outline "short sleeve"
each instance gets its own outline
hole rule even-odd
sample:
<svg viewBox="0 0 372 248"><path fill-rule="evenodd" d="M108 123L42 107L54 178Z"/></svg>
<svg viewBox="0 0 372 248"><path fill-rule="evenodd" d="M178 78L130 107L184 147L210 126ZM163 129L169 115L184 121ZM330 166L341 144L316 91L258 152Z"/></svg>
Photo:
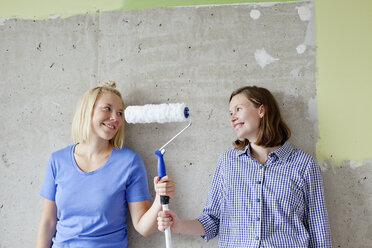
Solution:
<svg viewBox="0 0 372 248"><path fill-rule="evenodd" d="M133 160L132 164L130 168L130 172L129 179L127 183L126 192L126 198L127 202L134 202L146 200L150 200L151 198L148 188L148 185L146 169L144 164L141 158L138 154L136 154Z"/></svg>
<svg viewBox="0 0 372 248"><path fill-rule="evenodd" d="M52 201L55 201L56 186L55 181L55 169L54 164L53 157L52 155L49 159L46 169L44 180L41 191L40 190L40 195L45 198Z"/></svg>

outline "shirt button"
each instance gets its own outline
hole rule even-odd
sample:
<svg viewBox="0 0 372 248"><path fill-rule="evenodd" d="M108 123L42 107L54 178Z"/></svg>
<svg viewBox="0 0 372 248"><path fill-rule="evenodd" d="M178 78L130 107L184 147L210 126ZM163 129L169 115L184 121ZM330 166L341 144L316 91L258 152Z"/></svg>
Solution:
<svg viewBox="0 0 372 248"><path fill-rule="evenodd" d="M257 197L256 202L260 202L260 199L258 198Z"/></svg>
<svg viewBox="0 0 372 248"><path fill-rule="evenodd" d="M260 218L258 217L257 216L256 221L260 221Z"/></svg>
<svg viewBox="0 0 372 248"><path fill-rule="evenodd" d="M256 240L259 240L259 238L260 237L256 236Z"/></svg>
<svg viewBox="0 0 372 248"><path fill-rule="evenodd" d="M264 166L260 165L259 169L263 169L263 167Z"/></svg>
<svg viewBox="0 0 372 248"><path fill-rule="evenodd" d="M257 184L261 184L261 181L257 181Z"/></svg>

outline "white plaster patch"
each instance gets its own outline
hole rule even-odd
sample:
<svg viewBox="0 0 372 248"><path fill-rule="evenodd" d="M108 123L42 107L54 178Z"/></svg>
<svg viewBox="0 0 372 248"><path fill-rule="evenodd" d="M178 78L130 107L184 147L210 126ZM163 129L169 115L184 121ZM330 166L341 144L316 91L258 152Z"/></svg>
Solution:
<svg viewBox="0 0 372 248"><path fill-rule="evenodd" d="M301 44L296 48L298 53L305 52L305 50L309 47L315 47L315 18L313 18L314 14L314 7L312 3L309 4L301 7L296 7L301 20L304 21L309 21L307 25L306 33L304 42Z"/></svg>
<svg viewBox="0 0 372 248"><path fill-rule="evenodd" d="M322 171L326 171L330 168L334 168L333 167L330 162L329 160L321 160L323 161L318 161L318 164L321 170Z"/></svg>
<svg viewBox="0 0 372 248"><path fill-rule="evenodd" d="M309 3L309 5L305 5L300 7L296 7L299 16L302 21L309 21L312 17L312 7Z"/></svg>
<svg viewBox="0 0 372 248"><path fill-rule="evenodd" d="M255 54L254 55L257 63L263 68L267 65L279 60L278 58L274 58L267 53L263 47L262 49L256 50Z"/></svg>
<svg viewBox="0 0 372 248"><path fill-rule="evenodd" d="M306 51L306 47L307 48L305 44L301 44L297 46L296 49L298 54L302 54Z"/></svg>
<svg viewBox="0 0 372 248"><path fill-rule="evenodd" d="M315 97L314 98L310 98L308 102L308 119L313 121L317 121L318 119L317 105L317 101Z"/></svg>
<svg viewBox="0 0 372 248"><path fill-rule="evenodd" d="M250 16L251 18L255 20L256 20L260 17L261 13L259 10L253 9L252 11L251 9Z"/></svg>
<svg viewBox="0 0 372 248"><path fill-rule="evenodd" d="M363 164L364 165L372 165L372 158L366 158L368 159L364 159Z"/></svg>
<svg viewBox="0 0 372 248"><path fill-rule="evenodd" d="M352 169L356 169L361 166L363 165L358 162L354 161L349 161L350 166Z"/></svg>
<svg viewBox="0 0 372 248"><path fill-rule="evenodd" d="M61 17L61 15L60 14L54 14L56 15L51 15L50 14L49 19L56 19Z"/></svg>
<svg viewBox="0 0 372 248"><path fill-rule="evenodd" d="M256 6L265 7L270 7L281 4L285 4L287 3L279 2L271 2L253 3L247 2L249 3L235 3L229 4L229 6L233 6L234 8L238 8L241 6L252 6L252 5L256 7ZM205 5L180 6L176 6L173 8L194 8L213 7L217 7L224 6L227 4L207 4Z"/></svg>
<svg viewBox="0 0 372 248"><path fill-rule="evenodd" d="M278 4L282 4L284 3L276 2L270 2L272 3L268 2L265 2L261 3L254 3L254 5L257 5L266 7L270 7L274 6Z"/></svg>
<svg viewBox="0 0 372 248"><path fill-rule="evenodd" d="M306 34L304 43L305 45L315 47L315 20L313 17L309 22L307 26Z"/></svg>
<svg viewBox="0 0 372 248"><path fill-rule="evenodd" d="M0 26L3 26L4 25L6 21L10 20L12 18L0 18Z"/></svg>

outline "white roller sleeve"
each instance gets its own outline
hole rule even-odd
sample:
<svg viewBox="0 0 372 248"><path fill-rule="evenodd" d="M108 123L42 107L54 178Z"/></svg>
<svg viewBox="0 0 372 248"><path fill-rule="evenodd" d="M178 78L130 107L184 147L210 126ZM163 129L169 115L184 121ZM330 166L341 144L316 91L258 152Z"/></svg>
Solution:
<svg viewBox="0 0 372 248"><path fill-rule="evenodd" d="M168 104L162 103L164 104L157 104L159 105L151 104L140 106L128 106L125 110L125 119L127 123L152 123L181 122L187 119L185 116L184 111L187 106L183 103L176 103Z"/></svg>

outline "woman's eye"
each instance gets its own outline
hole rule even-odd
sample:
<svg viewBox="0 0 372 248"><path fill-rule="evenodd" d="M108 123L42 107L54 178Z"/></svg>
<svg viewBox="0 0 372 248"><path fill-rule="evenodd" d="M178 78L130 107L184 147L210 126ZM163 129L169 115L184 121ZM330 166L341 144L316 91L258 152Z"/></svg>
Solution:
<svg viewBox="0 0 372 248"><path fill-rule="evenodd" d="M120 116L123 116L123 112L118 112L119 117Z"/></svg>
<svg viewBox="0 0 372 248"><path fill-rule="evenodd" d="M107 106L107 107L104 108L104 110L109 111L111 110L111 108Z"/></svg>

